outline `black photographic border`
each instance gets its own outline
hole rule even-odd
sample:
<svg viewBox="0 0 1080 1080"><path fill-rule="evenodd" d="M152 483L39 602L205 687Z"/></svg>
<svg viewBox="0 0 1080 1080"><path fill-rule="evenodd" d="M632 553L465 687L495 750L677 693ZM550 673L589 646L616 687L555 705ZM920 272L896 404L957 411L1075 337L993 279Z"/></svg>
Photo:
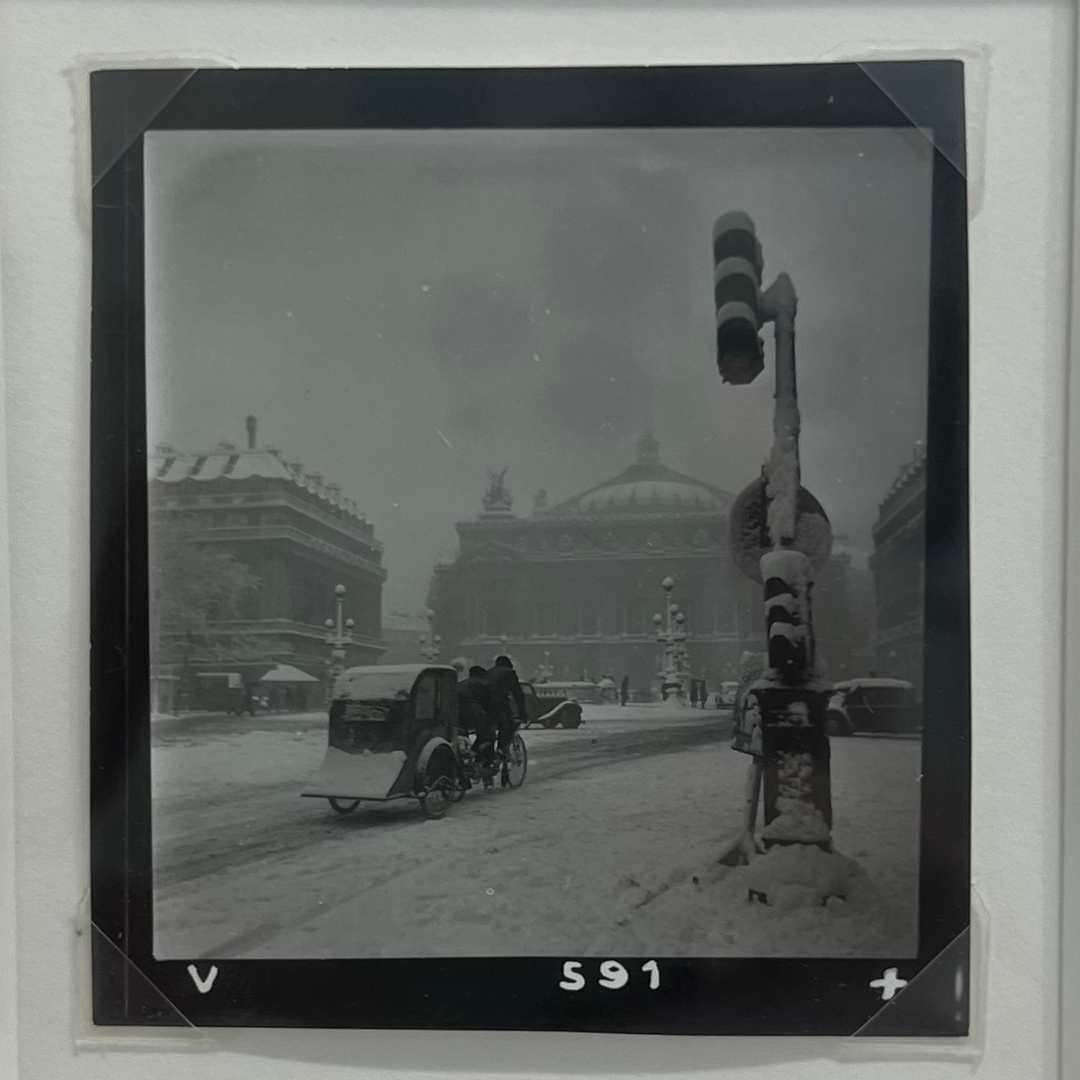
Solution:
<svg viewBox="0 0 1080 1080"><path fill-rule="evenodd" d="M967 969L970 859L970 622L969 609L967 212L962 62L945 60L771 66L416 70L279 69L103 70L90 74L94 184L91 385L91 563L90 838L93 1022L98 1025L609 1031L662 1034L963 1036L968 1030L967 978L956 997L953 977L913 979L946 950ZM192 129L529 128L665 127L919 127L933 140L926 512L924 725L918 959L687 959L611 957L630 968L631 984L616 992L597 985L599 959L583 960L586 988L573 993L560 989L564 958L223 960L212 992L199 994L184 961L153 959L143 241L143 131ZM910 984L882 1014L881 994L868 985L891 966ZM663 984L653 991L639 969L646 960L658 960Z"/></svg>

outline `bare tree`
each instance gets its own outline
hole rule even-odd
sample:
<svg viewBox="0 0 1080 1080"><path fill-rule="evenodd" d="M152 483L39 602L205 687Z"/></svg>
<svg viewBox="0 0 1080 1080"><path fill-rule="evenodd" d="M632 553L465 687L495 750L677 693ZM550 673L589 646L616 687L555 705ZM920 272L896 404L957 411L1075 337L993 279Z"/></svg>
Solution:
<svg viewBox="0 0 1080 1080"><path fill-rule="evenodd" d="M177 515L161 515L151 521L150 550L151 580L151 655L156 664L173 663L190 659L192 652L208 660L239 663L268 663L285 650L283 643L245 632L234 625L241 618L244 599L262 583L234 554L200 538L200 528L189 518Z"/></svg>

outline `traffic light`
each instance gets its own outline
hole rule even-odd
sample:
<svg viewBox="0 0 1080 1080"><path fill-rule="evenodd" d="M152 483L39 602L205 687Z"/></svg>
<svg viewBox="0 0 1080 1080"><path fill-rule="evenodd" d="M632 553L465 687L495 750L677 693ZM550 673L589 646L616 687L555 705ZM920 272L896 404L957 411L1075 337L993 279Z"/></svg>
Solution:
<svg viewBox="0 0 1080 1080"><path fill-rule="evenodd" d="M768 551L761 559L769 665L777 674L781 683L797 686L813 674L814 642L811 613L811 591L814 574L811 561L806 555L791 548Z"/></svg>
<svg viewBox="0 0 1080 1080"><path fill-rule="evenodd" d="M760 291L763 267L762 249L752 220L744 213L736 211L725 214L718 219L713 229L714 289L718 366L723 382L735 384L750 384L764 367L763 344L758 334L762 324Z"/></svg>

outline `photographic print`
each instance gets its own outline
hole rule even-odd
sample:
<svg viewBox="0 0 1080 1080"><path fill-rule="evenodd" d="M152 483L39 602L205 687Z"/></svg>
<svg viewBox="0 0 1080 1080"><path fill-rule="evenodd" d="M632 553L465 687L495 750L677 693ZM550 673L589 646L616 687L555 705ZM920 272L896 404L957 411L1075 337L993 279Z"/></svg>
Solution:
<svg viewBox="0 0 1080 1080"><path fill-rule="evenodd" d="M945 168L931 132L909 123L681 124L674 122L379 125L198 124L182 118L140 133L141 281L142 409L130 474L145 562L143 700L130 761L146 769L138 829L147 859L145 947L202 999L235 962L546 960L554 993L631 983L634 995L665 990L665 965L728 960L869 961L861 990L869 1017L931 961L925 937L927 758L951 721L940 719L942 658L932 655L935 557L967 539L932 522L937 308L935 189ZM938 824L967 855L964 813Z"/></svg>

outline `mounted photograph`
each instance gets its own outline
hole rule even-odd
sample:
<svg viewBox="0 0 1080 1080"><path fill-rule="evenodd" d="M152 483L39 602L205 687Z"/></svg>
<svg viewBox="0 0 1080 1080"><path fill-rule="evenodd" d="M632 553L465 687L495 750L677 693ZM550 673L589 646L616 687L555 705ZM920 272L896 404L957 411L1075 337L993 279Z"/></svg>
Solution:
<svg viewBox="0 0 1080 1080"><path fill-rule="evenodd" d="M153 117L98 155L99 355L99 429L123 425L124 555L103 511L98 556L125 635L128 678L95 711L103 769L96 848L105 867L100 903L133 905L108 941L188 1022L685 1031L852 1031L904 1001L937 963L949 1030L966 1024L968 802L965 263L961 127L950 95L938 126L918 98L955 85L956 67L912 64L775 70L775 98L747 99L742 69L433 73L219 72L147 85L157 105L114 115ZM773 1006L758 997L784 970L787 990ZM751 961L781 965L753 991ZM836 989L807 1006L808 980ZM136 206L134 234L110 214Z"/></svg>
<svg viewBox="0 0 1080 1080"><path fill-rule="evenodd" d="M924 463L932 146L919 131L153 132L146 141L147 347L155 953L175 957L360 957L526 955L914 956L917 944ZM734 834L743 857L717 862L718 848Z"/></svg>

